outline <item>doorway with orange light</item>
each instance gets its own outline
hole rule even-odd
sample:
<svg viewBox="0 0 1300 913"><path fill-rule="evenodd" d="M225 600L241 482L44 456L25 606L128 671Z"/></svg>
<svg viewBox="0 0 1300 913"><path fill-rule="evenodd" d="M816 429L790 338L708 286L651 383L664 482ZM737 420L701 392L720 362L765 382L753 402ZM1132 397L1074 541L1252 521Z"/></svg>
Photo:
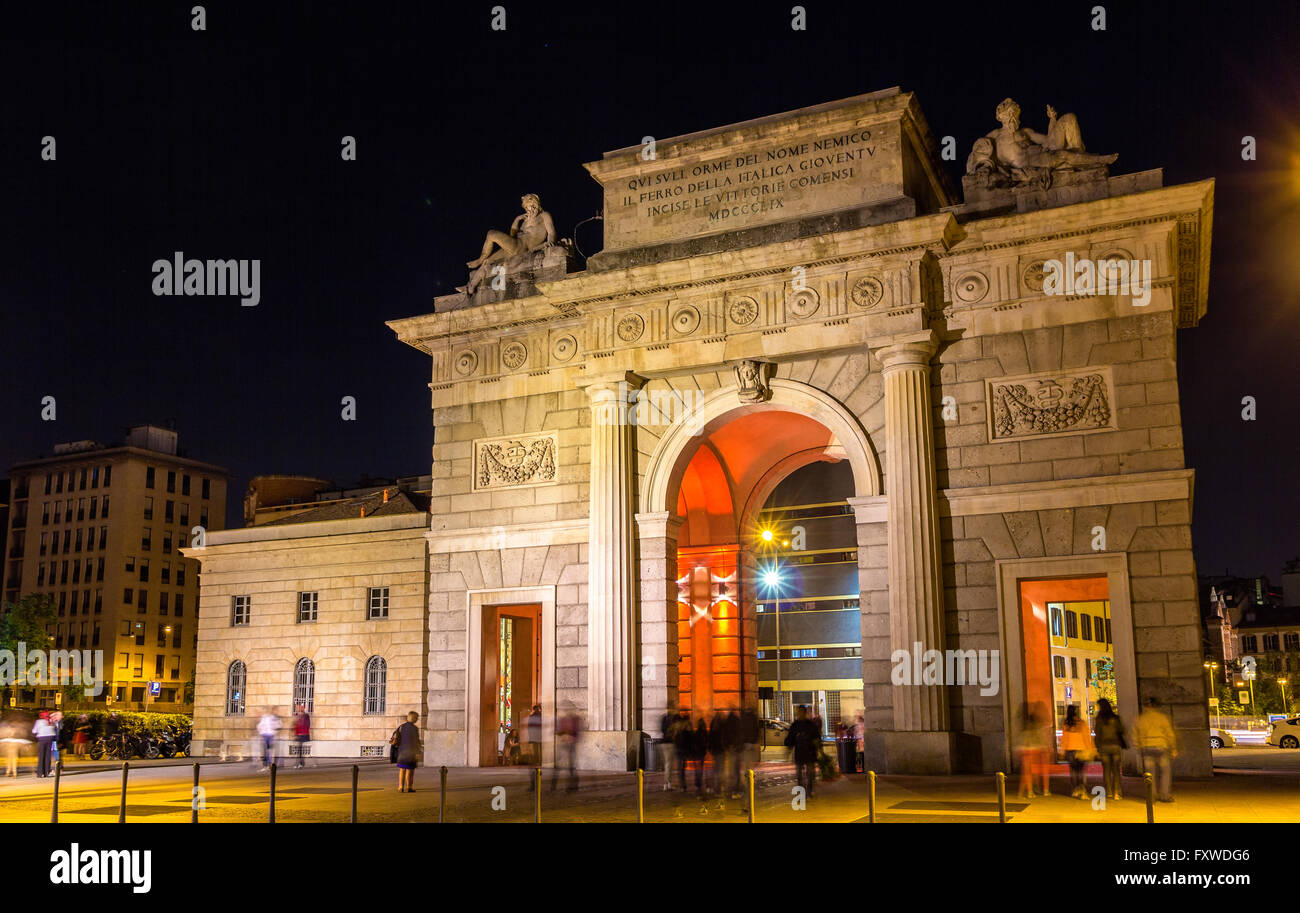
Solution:
<svg viewBox="0 0 1300 913"><path fill-rule="evenodd" d="M537 604L484 606L481 615L481 650L479 760L481 766L518 763L527 759L528 745L525 722L534 704L539 702L542 693L541 606ZM517 756L512 755L511 747L517 744L520 750Z"/></svg>

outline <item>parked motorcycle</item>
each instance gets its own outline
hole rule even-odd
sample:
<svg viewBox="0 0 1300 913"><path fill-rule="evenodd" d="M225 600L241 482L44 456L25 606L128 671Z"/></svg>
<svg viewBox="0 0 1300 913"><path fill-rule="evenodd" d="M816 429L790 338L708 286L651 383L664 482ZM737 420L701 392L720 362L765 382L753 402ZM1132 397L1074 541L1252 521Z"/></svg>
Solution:
<svg viewBox="0 0 1300 913"><path fill-rule="evenodd" d="M177 742L175 734L171 726L167 726L157 738L157 750L160 757L167 758L172 758L181 751L180 747Z"/></svg>

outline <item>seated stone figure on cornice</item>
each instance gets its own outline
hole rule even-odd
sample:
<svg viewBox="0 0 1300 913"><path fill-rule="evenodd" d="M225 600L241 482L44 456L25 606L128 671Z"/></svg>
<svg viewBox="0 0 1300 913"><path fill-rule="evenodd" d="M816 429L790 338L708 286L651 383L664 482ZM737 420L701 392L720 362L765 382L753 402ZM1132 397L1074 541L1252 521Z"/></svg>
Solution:
<svg viewBox="0 0 1300 913"><path fill-rule="evenodd" d="M471 271L467 286L458 287L460 291L472 296L494 265L499 263L508 268L526 264L532 252L557 245L556 231L551 215L542 209L539 197L529 192L520 199L525 211L515 218L508 233L494 230L488 231L479 257L466 263Z"/></svg>
<svg viewBox="0 0 1300 913"><path fill-rule="evenodd" d="M1046 136L1020 124L1020 106L1008 97L995 110L1001 127L976 140L967 162L967 176L978 177L987 187L1010 187L1036 184L1043 189L1051 187L1053 174L1057 172L1095 169L1104 177L1105 166L1117 160L1117 154L1101 155L1086 152L1077 119L1072 113L1060 117L1052 106L1047 106L1049 126Z"/></svg>

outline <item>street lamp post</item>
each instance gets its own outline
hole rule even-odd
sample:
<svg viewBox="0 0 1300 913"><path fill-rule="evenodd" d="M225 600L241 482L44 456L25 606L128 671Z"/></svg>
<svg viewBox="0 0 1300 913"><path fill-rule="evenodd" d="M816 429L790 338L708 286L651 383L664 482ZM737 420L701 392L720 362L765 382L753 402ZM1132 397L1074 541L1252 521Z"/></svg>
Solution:
<svg viewBox="0 0 1300 913"><path fill-rule="evenodd" d="M783 715L784 705L782 697L780 618L780 586L781 582L778 559L775 554L774 533L769 529L764 529L760 537L771 547L769 551L772 562L769 568L764 575L764 582L774 594L776 649L776 679L777 683L776 692L778 703L778 713Z"/></svg>
<svg viewBox="0 0 1300 913"><path fill-rule="evenodd" d="M1284 702L1284 714L1289 717L1289 702L1286 691L1286 687L1288 680L1286 677L1278 678L1278 683L1281 689Z"/></svg>
<svg viewBox="0 0 1300 913"><path fill-rule="evenodd" d="M1203 664L1207 671L1207 675L1209 690L1209 698L1213 699L1217 697L1214 687L1214 672L1220 665L1216 662L1208 661ZM1217 701L1215 701L1216 729L1219 725L1219 714Z"/></svg>

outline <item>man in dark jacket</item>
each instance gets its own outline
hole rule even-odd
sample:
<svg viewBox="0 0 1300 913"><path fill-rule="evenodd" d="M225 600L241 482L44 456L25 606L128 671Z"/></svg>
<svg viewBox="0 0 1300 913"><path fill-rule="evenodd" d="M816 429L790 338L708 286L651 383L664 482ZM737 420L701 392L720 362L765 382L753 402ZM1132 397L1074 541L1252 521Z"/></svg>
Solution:
<svg viewBox="0 0 1300 913"><path fill-rule="evenodd" d="M708 792L721 795L724 791L723 782L726 765L726 757L727 741L725 732L726 722L726 714L716 710L710 722L709 730L708 747L712 768Z"/></svg>
<svg viewBox="0 0 1300 913"><path fill-rule="evenodd" d="M797 718L791 726L785 740L786 747L792 748L796 767L798 784L804 788L809 799L813 796L821 734L821 730L815 721L810 719L807 705L801 705L797 712Z"/></svg>
<svg viewBox="0 0 1300 913"><path fill-rule="evenodd" d="M672 727L675 760L680 790L685 793L686 785L686 769L694 754L694 730L688 712L684 709L679 712L678 718L674 723Z"/></svg>

